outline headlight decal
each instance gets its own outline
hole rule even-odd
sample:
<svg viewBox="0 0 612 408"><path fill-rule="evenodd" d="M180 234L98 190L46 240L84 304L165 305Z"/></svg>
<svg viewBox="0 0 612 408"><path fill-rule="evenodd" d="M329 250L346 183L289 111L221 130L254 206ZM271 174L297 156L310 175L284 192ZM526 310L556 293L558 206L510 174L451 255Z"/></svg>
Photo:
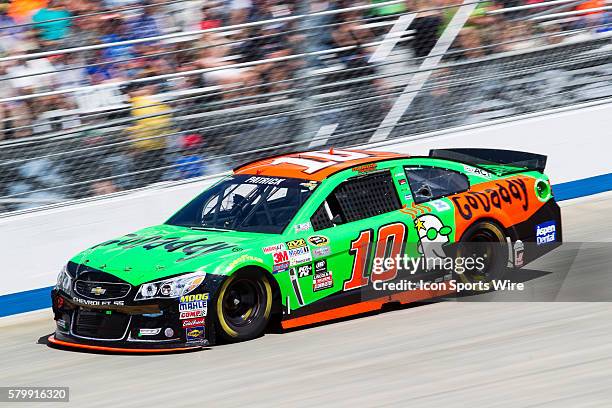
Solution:
<svg viewBox="0 0 612 408"><path fill-rule="evenodd" d="M134 300L136 301L141 300L178 298L191 292L201 285L206 276L206 273L202 272L189 273L191 274L182 275L172 278L143 284L139 289Z"/></svg>
<svg viewBox="0 0 612 408"><path fill-rule="evenodd" d="M66 264L60 272L58 276L57 281L56 287L64 292L69 294L71 293L72 285L72 278L68 273Z"/></svg>

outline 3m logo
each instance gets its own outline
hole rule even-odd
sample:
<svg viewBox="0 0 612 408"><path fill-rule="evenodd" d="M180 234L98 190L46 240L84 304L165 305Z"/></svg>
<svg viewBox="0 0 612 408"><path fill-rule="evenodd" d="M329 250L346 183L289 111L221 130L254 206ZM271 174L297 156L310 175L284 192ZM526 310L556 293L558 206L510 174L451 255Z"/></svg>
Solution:
<svg viewBox="0 0 612 408"><path fill-rule="evenodd" d="M278 252L275 252L273 255L273 260L274 264L279 264L290 261L289 260L289 256L287 251L282 251Z"/></svg>

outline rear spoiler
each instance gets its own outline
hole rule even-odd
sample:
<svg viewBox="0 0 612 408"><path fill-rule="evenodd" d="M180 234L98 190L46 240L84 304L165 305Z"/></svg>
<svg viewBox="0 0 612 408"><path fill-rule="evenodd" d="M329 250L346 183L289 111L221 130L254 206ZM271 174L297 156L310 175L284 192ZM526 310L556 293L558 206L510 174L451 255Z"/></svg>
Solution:
<svg viewBox="0 0 612 408"><path fill-rule="evenodd" d="M546 166L547 156L532 153L517 151L495 149L475 148L454 148L450 149L432 149L429 153L430 157L452 160L474 165L505 165L543 172Z"/></svg>

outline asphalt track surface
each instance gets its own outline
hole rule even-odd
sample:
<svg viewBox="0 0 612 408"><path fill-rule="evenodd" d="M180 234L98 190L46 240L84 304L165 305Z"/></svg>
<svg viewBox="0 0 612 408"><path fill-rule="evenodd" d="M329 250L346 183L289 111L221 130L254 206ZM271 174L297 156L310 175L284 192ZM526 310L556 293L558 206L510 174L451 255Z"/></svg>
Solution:
<svg viewBox="0 0 612 408"><path fill-rule="evenodd" d="M565 241L593 241L593 249L579 252L560 248L539 261L537 267L528 266L537 278L527 281L524 296L548 302L525 301L515 294L492 294L479 296L495 302L447 301L407 308L286 333L270 334L251 342L215 347L197 352L169 355L108 355L58 350L38 343L39 338L52 332L54 326L49 310L0 320L0 386L70 386L70 403L45 403L44 407L175 407L276 406L299 407L327 406L468 407L612 407L612 250L612 228L612 194L602 195L563 204ZM543 272L564 269L567 264L572 268L561 280ZM0 406L41 406L37 404L5 404ZM592 293L599 302L588 302Z"/></svg>

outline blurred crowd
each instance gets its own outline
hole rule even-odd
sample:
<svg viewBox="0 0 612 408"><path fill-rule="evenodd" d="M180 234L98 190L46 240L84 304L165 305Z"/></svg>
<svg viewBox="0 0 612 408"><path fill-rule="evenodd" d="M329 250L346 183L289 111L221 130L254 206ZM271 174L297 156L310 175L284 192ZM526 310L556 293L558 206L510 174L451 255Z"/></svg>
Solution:
<svg viewBox="0 0 612 408"><path fill-rule="evenodd" d="M77 148L92 152L86 162L64 160L61 166L76 166L80 171L59 171L53 158L31 160L10 170L0 168L0 196L20 196L29 191L46 191L39 199L62 200L62 194L51 192L54 185L84 183L81 196L104 194L161 181L201 176L219 169L205 160L208 147L216 142L209 135L175 119L178 111L203 106L231 108L285 98L296 85L291 79L340 64L344 71L373 76L380 68L369 60L376 45L392 26L383 23L415 10L419 12L410 27L412 39L402 44L407 67L428 54L451 20L461 0L411 0L369 8L354 7L385 1L306 0L0 0L0 164L15 157L2 157L2 144L58 133L72 132L80 138ZM566 10L588 10L570 18L543 24L523 17L543 11L539 8L506 12L497 11L545 0L494 0L481 2L460 32L447 58L454 60L467 60L507 51L517 51L566 41L568 37L558 34L586 26L598 31L609 29L610 13L606 10L587 11L607 6L606 0L590 0ZM116 119L118 128L110 140L99 124ZM386 92L394 83L372 80L373 92ZM331 49L339 49L330 60L314 54ZM306 20L289 17L308 13L318 13ZM338 13L321 13L346 8L350 11ZM309 52L309 58L294 57Z"/></svg>

